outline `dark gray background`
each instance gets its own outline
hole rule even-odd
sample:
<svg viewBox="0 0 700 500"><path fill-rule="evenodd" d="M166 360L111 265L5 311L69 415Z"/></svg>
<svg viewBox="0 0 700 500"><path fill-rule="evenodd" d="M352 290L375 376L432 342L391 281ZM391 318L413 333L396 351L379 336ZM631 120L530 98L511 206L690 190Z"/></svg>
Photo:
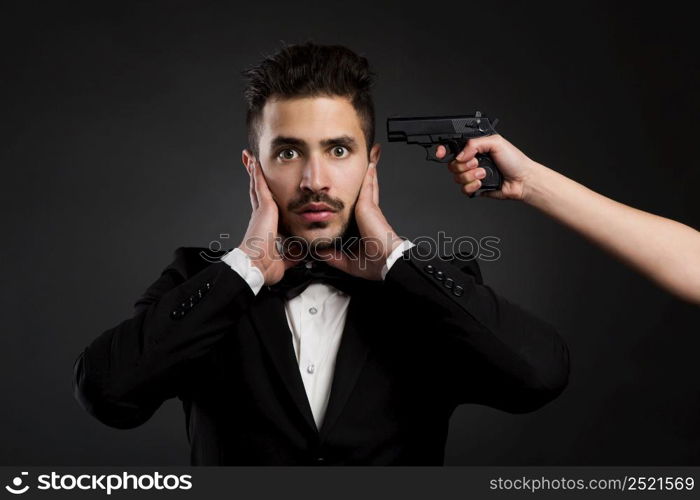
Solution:
<svg viewBox="0 0 700 500"><path fill-rule="evenodd" d="M447 464L700 465L699 308L682 303L544 215L519 203L466 198L439 164L426 162L421 148L385 143L385 118L390 115L470 113L477 109L500 118L499 131L531 157L619 201L699 227L697 164L699 78L695 27L689 14L666 2L656 10L585 3L424 2L413 6L405 2L252 2L248 4L164 1L131 3L2 3L1 111L3 323L0 339L0 380L2 391L0 463L33 465L188 464L184 417L178 400L168 401L145 426L127 431L108 428L86 414L71 397L71 376L75 356L97 335L131 315L133 302L171 260L173 250L180 245L238 244L249 217L248 178L239 160L245 141L241 70L287 42L343 43L369 58L376 72L377 140L385 145L379 168L382 206L389 221L401 235L499 236L502 259L481 264L485 279L497 292L554 323L569 343L572 355L571 385L559 399L534 414L512 415L484 407L463 405L454 413L446 456Z"/></svg>

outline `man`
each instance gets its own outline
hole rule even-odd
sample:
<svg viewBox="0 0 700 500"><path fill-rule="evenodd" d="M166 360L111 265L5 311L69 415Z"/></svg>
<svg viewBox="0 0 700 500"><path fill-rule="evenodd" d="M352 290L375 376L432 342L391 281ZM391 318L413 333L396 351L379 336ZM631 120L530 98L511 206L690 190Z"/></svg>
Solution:
<svg viewBox="0 0 700 500"><path fill-rule="evenodd" d="M246 72L249 146L241 155L250 177L251 220L239 247L213 255L204 248L179 247L172 262L136 302L134 316L101 334L79 355L74 367L75 396L84 408L101 422L117 428L132 428L145 423L166 399L177 397L183 402L193 465L443 465L449 418L458 404L479 403L515 413L533 411L557 397L568 383L568 348L552 327L494 293L483 281L476 261L468 255L426 257L415 244L398 236L380 210L376 169L381 147L374 143L374 113L370 91L372 77L366 59L343 47L307 44L287 47Z"/></svg>

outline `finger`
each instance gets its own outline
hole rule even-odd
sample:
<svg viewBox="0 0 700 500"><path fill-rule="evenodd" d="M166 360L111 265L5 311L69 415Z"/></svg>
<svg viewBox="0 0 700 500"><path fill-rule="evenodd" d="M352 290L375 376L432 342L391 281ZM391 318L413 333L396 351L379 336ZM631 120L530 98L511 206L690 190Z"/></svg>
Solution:
<svg viewBox="0 0 700 500"><path fill-rule="evenodd" d="M454 174L453 178L456 183L462 184L466 184L478 179L483 179L486 175L485 169L481 168L475 168L465 172Z"/></svg>
<svg viewBox="0 0 700 500"><path fill-rule="evenodd" d="M494 190L492 191L485 191L481 192L479 196L482 197L495 199L499 199L501 200L506 198L501 190Z"/></svg>
<svg viewBox="0 0 700 500"><path fill-rule="evenodd" d="M464 156L456 155L452 161L457 162L465 162L471 159L475 153L471 150L474 148L469 148L469 144L468 142L460 153L460 154L464 153ZM435 156L440 159L446 156L448 152L446 146L442 145L438 145L436 149Z"/></svg>
<svg viewBox="0 0 700 500"><path fill-rule="evenodd" d="M466 162L472 159L477 154L478 150L474 143L474 139L470 139L465 145L460 153L456 155L455 160L458 162Z"/></svg>
<svg viewBox="0 0 700 500"><path fill-rule="evenodd" d="M464 158L474 156L470 153L476 154L477 153L488 154L504 142L504 138L498 134L470 139L468 143L469 151Z"/></svg>
<svg viewBox="0 0 700 500"><path fill-rule="evenodd" d="M481 186L481 181L477 179L469 183L462 186L462 192L468 195L471 195L477 191Z"/></svg>
<svg viewBox="0 0 700 500"><path fill-rule="evenodd" d="M252 166L247 169L249 174L250 179L249 188L249 192L251 203L253 210L257 210L259 204L256 192L255 185L254 166Z"/></svg>
<svg viewBox="0 0 700 500"><path fill-rule="evenodd" d="M379 191L378 174L375 163L371 163L373 172L372 175L372 193L373 191L372 198L373 202L377 205L379 204Z"/></svg>
<svg viewBox="0 0 700 500"><path fill-rule="evenodd" d="M358 203L361 201L365 202L371 200L372 200L371 186L372 170L371 163L368 167L363 180L358 197Z"/></svg>
<svg viewBox="0 0 700 500"><path fill-rule="evenodd" d="M447 169L454 173L460 173L478 167L479 162L476 157L472 157L471 159L463 161L458 161L454 160L449 163Z"/></svg>
<svg viewBox="0 0 700 500"><path fill-rule="evenodd" d="M261 167L260 163L257 161L254 169L256 193L258 201L261 203L268 202L266 203L274 202L274 200L268 186Z"/></svg>

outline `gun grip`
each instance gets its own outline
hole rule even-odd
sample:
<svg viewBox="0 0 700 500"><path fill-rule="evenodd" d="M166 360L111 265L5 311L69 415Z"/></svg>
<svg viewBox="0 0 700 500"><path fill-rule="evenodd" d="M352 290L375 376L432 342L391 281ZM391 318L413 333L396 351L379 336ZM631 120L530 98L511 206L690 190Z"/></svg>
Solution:
<svg viewBox="0 0 700 500"><path fill-rule="evenodd" d="M470 196L472 197L481 192L497 190L501 188L502 182L502 175L489 155L484 153L477 153L476 156L479 162L479 167L484 168L486 175L481 181L481 188ZM442 144L446 149L446 153L443 158L439 158L435 155L439 144L424 144L427 154L427 159L441 163L448 163L454 159L464 148L466 141L446 141Z"/></svg>
<svg viewBox="0 0 700 500"><path fill-rule="evenodd" d="M481 181L481 187L477 192L491 191L500 189L502 184L502 175L491 158L488 154L477 153L476 156L479 162L479 167L483 168L486 172L486 176Z"/></svg>

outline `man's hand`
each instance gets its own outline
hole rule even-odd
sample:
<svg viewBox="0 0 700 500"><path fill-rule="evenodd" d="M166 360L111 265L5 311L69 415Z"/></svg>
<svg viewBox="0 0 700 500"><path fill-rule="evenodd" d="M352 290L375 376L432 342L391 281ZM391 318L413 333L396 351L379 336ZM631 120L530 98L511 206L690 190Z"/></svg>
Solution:
<svg viewBox="0 0 700 500"><path fill-rule="evenodd" d="M499 134L470 139L465 146L460 154L447 164L448 171L452 172L455 182L461 185L463 193L470 195L477 191L481 186L481 180L486 174L483 168L478 168L478 161L475 156L478 153L488 153L503 175L503 183L500 190L483 192L482 196L500 199L509 199L522 200L527 196L528 178L539 165L528 157ZM441 159L446 153L446 148L441 145L437 147L436 156Z"/></svg>
<svg viewBox="0 0 700 500"><path fill-rule="evenodd" d="M251 218L242 242L238 248L250 256L253 264L259 268L264 277L264 285L274 284L281 280L286 270L299 262L281 255L278 250L276 242L279 235L277 231L279 213L278 208L262 172L260 165L256 159L256 164L247 168L250 176L250 187L249 191L252 209Z"/></svg>
<svg viewBox="0 0 700 500"><path fill-rule="evenodd" d="M369 163L354 210L355 217L361 238L358 246L353 246L351 256L340 250L328 249L316 251L318 255L330 265L352 275L371 280L382 280L381 271L386 262L387 258L396 247L402 243L403 239L396 234L385 218L379 206L379 189L376 168L374 163Z"/></svg>

